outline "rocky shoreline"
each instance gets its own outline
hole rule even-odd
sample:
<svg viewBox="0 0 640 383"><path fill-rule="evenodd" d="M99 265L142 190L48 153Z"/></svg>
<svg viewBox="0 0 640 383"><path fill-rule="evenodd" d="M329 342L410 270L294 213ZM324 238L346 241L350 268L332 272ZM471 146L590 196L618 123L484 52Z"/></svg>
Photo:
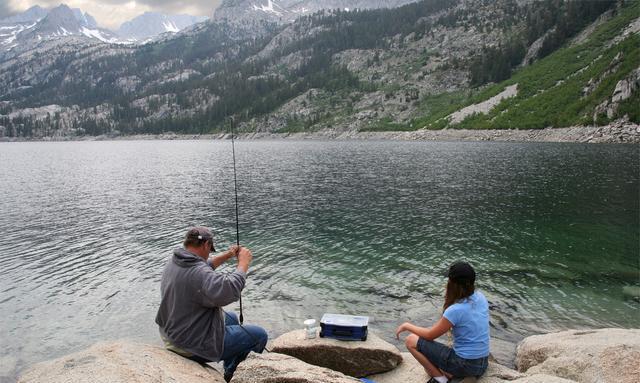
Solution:
<svg viewBox="0 0 640 383"><path fill-rule="evenodd" d="M562 142L585 143L609 143L640 144L640 125L623 120L619 120L608 125L602 126L580 126L564 128L489 130L451 129L437 130L396 131L374 132L344 131L336 128L313 132L285 133L258 132L252 133L242 133L238 135L240 139L259 140L278 140L282 139L301 140L403 140L426 141L491 141L514 142ZM61 136L25 139L21 138L0 138L0 142L31 141L91 141L114 140L215 140L228 139L230 134L184 134L167 133L155 135L105 136Z"/></svg>
<svg viewBox="0 0 640 383"><path fill-rule="evenodd" d="M365 377L376 383L424 383L428 378L424 369L407 353L400 350L371 333L365 342L343 342L325 338L305 339L305 330L297 330L285 334L270 342L271 352L252 354L239 366L231 383L351 383L362 382L358 378ZM463 379L461 383L614 383L637 383L640 379L640 329L626 329L610 328L593 330L571 330L527 337L518 345L515 357L517 370L511 369L490 358L489 367L483 376L478 379L471 377ZM50 361L37 364L23 373L18 383L39 383L76 382L80 383L121 382L151 383L160 382L203 382L224 383L219 365L214 363L204 366L181 357L159 346L120 341L99 343L85 350Z"/></svg>

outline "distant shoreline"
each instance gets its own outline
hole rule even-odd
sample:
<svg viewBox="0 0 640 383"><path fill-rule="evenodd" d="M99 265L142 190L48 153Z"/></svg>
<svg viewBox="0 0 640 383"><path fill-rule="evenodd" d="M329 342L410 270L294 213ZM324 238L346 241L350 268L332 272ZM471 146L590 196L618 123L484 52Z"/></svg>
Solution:
<svg viewBox="0 0 640 383"><path fill-rule="evenodd" d="M562 142L585 143L609 143L640 144L640 125L624 121L620 121L604 126L583 126L563 128L492 130L451 129L437 130L363 132L343 131L336 129L325 130L313 132L283 133L256 132L252 133L241 133L236 136L241 139L255 140L276 139L311 140L403 140L426 141L488 141L511 142ZM0 142L55 141L93 141L116 140L220 140L230 138L229 134L220 133L216 134L187 134L166 133L162 134L143 134L123 136L62 136L35 138L12 138L6 137L0 138Z"/></svg>

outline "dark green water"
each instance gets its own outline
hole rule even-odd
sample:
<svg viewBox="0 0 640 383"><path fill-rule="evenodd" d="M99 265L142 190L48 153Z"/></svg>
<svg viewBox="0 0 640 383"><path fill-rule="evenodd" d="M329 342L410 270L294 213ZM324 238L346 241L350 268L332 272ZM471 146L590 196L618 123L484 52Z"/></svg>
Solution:
<svg viewBox="0 0 640 383"><path fill-rule="evenodd" d="M610 145L490 143L237 141L241 241L254 251L254 263L244 298L246 321L266 327L272 337L301 326L303 320L326 312L355 313L373 316L372 331L393 343L393 329L405 319L427 326L439 317L446 267L455 260L464 259L476 266L479 288L492 302L492 337L512 343L530 334L571 328L640 327L639 302L624 294L622 289L640 285L640 162L638 146ZM100 340L126 337L156 343L158 331L153 321L159 298L159 279L167 257L190 225L205 224L217 231L219 249L235 241L231 142L175 141L136 142L0 143L0 305L2 350L0 376L10 380L27 365L79 349Z"/></svg>

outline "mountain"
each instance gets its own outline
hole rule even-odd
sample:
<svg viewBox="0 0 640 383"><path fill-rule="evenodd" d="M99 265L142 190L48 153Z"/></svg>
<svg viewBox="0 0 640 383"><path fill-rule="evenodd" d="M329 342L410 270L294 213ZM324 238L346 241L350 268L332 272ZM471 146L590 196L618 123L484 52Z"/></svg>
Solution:
<svg viewBox="0 0 640 383"><path fill-rule="evenodd" d="M144 45L115 45L86 40L72 44L59 38L27 49L0 56L0 136L12 137L73 136L175 132L190 133L222 132L229 117L234 117L240 132L257 132L414 130L452 128L494 128L498 129L560 127L591 124L604 125L622 118L640 123L640 10L634 1L424 0L391 9L353 10L323 10L288 23L271 23L264 20L260 29L247 28L226 19L197 24L188 30Z"/></svg>
<svg viewBox="0 0 640 383"><path fill-rule="evenodd" d="M30 23L35 22L45 17L48 11L41 7L36 5L23 12L0 20L0 24L6 25L10 24L19 23Z"/></svg>
<svg viewBox="0 0 640 383"><path fill-rule="evenodd" d="M98 28L94 18L78 9L72 9L63 4L50 10L47 15L32 28L21 32L17 36L17 41L20 42L55 38L63 36L84 36L97 39L104 42L117 42L116 36L111 32L105 29Z"/></svg>
<svg viewBox="0 0 640 383"><path fill-rule="evenodd" d="M389 8L393 8L418 1L416 0L325 0L321 1L313 0L224 0L218 8L214 11L213 20L225 20L231 23L253 23L257 20L261 20L278 23L289 23L295 21L298 17L315 13L321 10L332 10L336 9L345 10Z"/></svg>
<svg viewBox="0 0 640 383"><path fill-rule="evenodd" d="M185 15L168 15L157 13L148 12L136 17L130 21L123 23L116 32L122 39L136 41L144 41L166 32L174 33L178 32L194 24L206 21L208 17Z"/></svg>
<svg viewBox="0 0 640 383"><path fill-rule="evenodd" d="M75 8L71 10L73 13L75 18L79 21L81 25L90 28L98 28L97 22L96 21L92 16L78 8Z"/></svg>
<svg viewBox="0 0 640 383"><path fill-rule="evenodd" d="M117 42L117 38L112 32L98 27L94 17L78 9L72 9L62 4L48 11L40 7L33 7L24 12L8 18L0 20L0 49L8 50L17 47L29 49L33 44L37 44L43 40L50 40L68 36L85 37L111 43Z"/></svg>

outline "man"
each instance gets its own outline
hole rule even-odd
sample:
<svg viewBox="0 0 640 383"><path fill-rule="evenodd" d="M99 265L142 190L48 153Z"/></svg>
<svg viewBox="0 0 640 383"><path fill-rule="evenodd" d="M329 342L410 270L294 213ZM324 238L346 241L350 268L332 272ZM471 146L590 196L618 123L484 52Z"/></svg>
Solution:
<svg viewBox="0 0 640 383"><path fill-rule="evenodd" d="M241 326L235 314L223 312L222 307L238 300L245 283L252 254L247 248L235 246L218 256L210 257L210 253L215 251L212 234L206 227L194 227L187 232L182 248L175 249L172 257L165 266L161 283L161 303L155 320L159 327L160 333L167 349L201 363L224 361L224 379L229 383L238 364L246 358L250 351L261 353L265 348L268 336L263 328L251 325ZM236 270L230 273L219 273L215 269L234 256L238 261Z"/></svg>

